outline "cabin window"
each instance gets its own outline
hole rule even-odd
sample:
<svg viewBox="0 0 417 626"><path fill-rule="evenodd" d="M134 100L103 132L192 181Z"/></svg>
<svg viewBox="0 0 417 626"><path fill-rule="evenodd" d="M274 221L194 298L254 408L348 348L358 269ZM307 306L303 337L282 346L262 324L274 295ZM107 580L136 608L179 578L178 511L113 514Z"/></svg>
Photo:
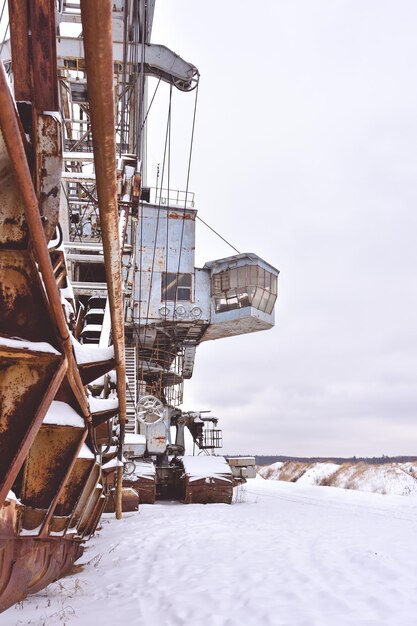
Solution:
<svg viewBox="0 0 417 626"><path fill-rule="evenodd" d="M270 315L273 310L277 296L277 276L258 266L254 265L248 265L235 268L230 268L212 276L212 295L214 299L216 313L251 306Z"/></svg>
<svg viewBox="0 0 417 626"><path fill-rule="evenodd" d="M188 302L192 300L191 295L191 291L192 283L191 274L185 273L163 273L162 278L161 301L186 301Z"/></svg>

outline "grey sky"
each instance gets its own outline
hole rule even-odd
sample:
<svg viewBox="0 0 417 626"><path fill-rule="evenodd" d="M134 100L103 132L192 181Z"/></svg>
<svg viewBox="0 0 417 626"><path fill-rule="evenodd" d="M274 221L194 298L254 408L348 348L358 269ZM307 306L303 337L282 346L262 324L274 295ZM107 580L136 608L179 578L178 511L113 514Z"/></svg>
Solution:
<svg viewBox="0 0 417 626"><path fill-rule="evenodd" d="M417 84L415 68L417 57L417 5L414 0L278 0L207 2L192 0L157 0L153 42L165 44L199 68L201 77L191 182L201 217L215 227L241 251L253 251L281 270L275 329L267 332L202 344L197 353L195 375L186 387L186 408L209 409L223 421L225 452L315 455L346 455L415 454L417 441L417 348L415 271L417 266ZM175 94L173 144L179 145L173 180L182 189L185 185L185 164L194 94ZM234 253L202 226L198 227L197 264ZM150 154L150 175L160 159L156 143ZM160 108L165 112L168 100L161 95Z"/></svg>

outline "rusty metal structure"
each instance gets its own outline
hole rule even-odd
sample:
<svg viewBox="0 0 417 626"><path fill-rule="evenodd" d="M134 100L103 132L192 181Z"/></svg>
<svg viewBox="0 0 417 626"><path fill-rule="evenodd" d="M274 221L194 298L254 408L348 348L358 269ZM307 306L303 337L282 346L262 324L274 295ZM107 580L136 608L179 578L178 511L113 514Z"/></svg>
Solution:
<svg viewBox="0 0 417 626"><path fill-rule="evenodd" d="M77 305L68 275L60 223L62 207L62 176L65 142L56 43L57 17L65 8L50 0L34 1L19 0L8 3L10 37L3 42L0 72L0 403L0 610L4 609L67 572L81 552L83 542L94 532L108 498L109 484L120 484L115 493L117 514L121 515L121 462L126 400L121 261L117 194L113 75L112 4L105 2L82 2L79 8L83 26L86 70L90 66L89 95L90 134L96 175L96 194L105 269L106 299L111 325L111 337L106 346L85 349L77 342L75 329ZM110 370L115 372L117 399L92 398L87 385ZM98 430L117 414L119 427L114 454L103 456ZM93 32L98 13L101 21L100 31Z"/></svg>
<svg viewBox="0 0 417 626"><path fill-rule="evenodd" d="M202 412L181 410L183 380L192 377L196 349L200 342L273 327L278 271L251 252L208 262L202 269L194 266L196 212L193 193L146 185L146 121L148 113L147 80L162 81L185 93L197 89L199 71L165 46L150 43L155 0L8 0L8 22L0 34L0 276L0 612L70 571L86 540L94 533L103 511L115 511L117 517L159 497L175 497L188 502L231 502L233 485L254 474L254 459L225 459L216 455L223 438L217 419ZM202 456L185 456L185 429Z"/></svg>

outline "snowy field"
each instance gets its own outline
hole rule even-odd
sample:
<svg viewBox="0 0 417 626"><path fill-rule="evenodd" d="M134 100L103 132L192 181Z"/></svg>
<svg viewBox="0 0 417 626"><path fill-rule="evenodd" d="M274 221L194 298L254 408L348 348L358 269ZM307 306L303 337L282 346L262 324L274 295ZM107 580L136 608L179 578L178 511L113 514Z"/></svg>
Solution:
<svg viewBox="0 0 417 626"><path fill-rule="evenodd" d="M25 625L117 626L123 624L162 626L357 626L411 626L416 624L417 572L417 498L369 493L340 489L257 479L249 482L234 505L183 505L175 503L143 505L138 513L128 514L119 523L110 515L105 516L100 533L89 543L81 562L87 563L82 570L56 583L0 615L0 626Z"/></svg>

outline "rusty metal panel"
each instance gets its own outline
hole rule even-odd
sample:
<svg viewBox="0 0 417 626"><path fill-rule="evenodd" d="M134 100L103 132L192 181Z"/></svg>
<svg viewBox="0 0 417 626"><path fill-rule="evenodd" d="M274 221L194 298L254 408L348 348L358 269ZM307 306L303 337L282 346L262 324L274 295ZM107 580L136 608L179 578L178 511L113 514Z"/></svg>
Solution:
<svg viewBox="0 0 417 626"><path fill-rule="evenodd" d="M31 579L32 575L29 562L30 551L34 547L32 539L22 544L15 539L9 539L7 540L0 540L0 611L4 610L23 598L27 596L27 588Z"/></svg>
<svg viewBox="0 0 417 626"><path fill-rule="evenodd" d="M139 504L154 504L156 497L156 481L155 476L142 476L136 477L136 476L131 480L126 479L122 482L124 487L131 486L139 495Z"/></svg>
<svg viewBox="0 0 417 626"><path fill-rule="evenodd" d="M24 461L25 456L36 435L58 385L64 376L66 364L61 355L46 353L39 353L3 347L0 352L0 503L4 500Z"/></svg>
<svg viewBox="0 0 417 626"><path fill-rule="evenodd" d="M61 482L55 493L46 516L42 524L39 535L44 538L49 536L51 520L58 502L70 477L81 449L83 445L88 432L88 429L83 429L83 433L76 449L65 470L64 470ZM76 429L72 427L74 431Z"/></svg>
<svg viewBox="0 0 417 626"><path fill-rule="evenodd" d="M57 70L56 55L55 14L55 0L29 0L30 11L31 45L33 59L32 68L32 72L34 91L33 98L38 112L58 110Z"/></svg>
<svg viewBox="0 0 417 626"><path fill-rule="evenodd" d="M13 539L7 538L0 538L0 612L9 606L14 602L7 603L9 602L9 597L8 589L10 586L10 580L13 567Z"/></svg>
<svg viewBox="0 0 417 626"><path fill-rule="evenodd" d="M7 151L2 133L0 132L0 247L6 246L10 248L26 248L28 239L28 231L20 193L15 180L10 159Z"/></svg>
<svg viewBox="0 0 417 626"><path fill-rule="evenodd" d="M79 545L73 541L57 541L53 539L36 540L34 548L31 552L32 562L32 577L28 586L27 592L30 594L36 593L47 585L66 573L76 559L79 555ZM21 538L20 541L26 541Z"/></svg>
<svg viewBox="0 0 417 626"><path fill-rule="evenodd" d="M41 527L46 517L47 513L47 509L28 506L25 506L22 515L22 527L26 533L32 531L28 534L35 536L39 535Z"/></svg>
<svg viewBox="0 0 417 626"><path fill-rule="evenodd" d="M99 507L100 500L103 494L103 488L101 484L96 484L93 492L90 497L81 517L78 528L78 532L80 536L84 537L90 535L89 530L94 526L95 522L95 516Z"/></svg>
<svg viewBox="0 0 417 626"><path fill-rule="evenodd" d="M95 435L97 444L100 445L110 446L112 443L112 434L111 427L112 421L111 423L107 422L100 423L95 429Z"/></svg>
<svg viewBox="0 0 417 626"><path fill-rule="evenodd" d="M37 116L36 160L37 164L37 193L39 200L39 206L40 212L43 218L43 224L46 240L49 241L53 236L59 219L60 190L62 163L62 132L61 123L58 118L58 114L42 114Z"/></svg>
<svg viewBox="0 0 417 626"><path fill-rule="evenodd" d="M62 558L62 547L57 543L54 544L49 541L37 541L35 545L35 549L31 552L30 557L32 562L30 568L33 574L27 589L28 593L34 593L37 589L45 586L45 582L55 579L59 573L59 565Z"/></svg>
<svg viewBox="0 0 417 626"><path fill-rule="evenodd" d="M82 553L82 547L78 541L57 541L53 539L42 540L24 537L5 540L0 540L0 613L17 602L22 600L30 593L35 593L53 581L69 572L74 562Z"/></svg>
<svg viewBox="0 0 417 626"><path fill-rule="evenodd" d="M64 535L70 519L68 516L58 516L54 515L51 519L50 531L58 535Z"/></svg>
<svg viewBox="0 0 417 626"><path fill-rule="evenodd" d="M13 499L6 499L4 503L0 508L0 537L10 537L17 534L19 526L22 508L22 507L18 501ZM0 562L0 572L2 570Z"/></svg>
<svg viewBox="0 0 417 626"><path fill-rule="evenodd" d="M233 479L224 479L213 477L207 477L199 479L193 478L191 481L189 476L184 476L184 492L182 500L185 504L197 503L201 504L216 503L232 504L233 488L234 484Z"/></svg>
<svg viewBox="0 0 417 626"><path fill-rule="evenodd" d="M97 503L92 514L87 527L85 533L86 538L90 538L94 533L97 527L106 504L107 498L103 493L100 497ZM117 497L116 495L116 514L117 512Z"/></svg>
<svg viewBox="0 0 417 626"><path fill-rule="evenodd" d="M71 515L90 474L93 466L95 462L95 458L90 459L86 458L78 458L75 463L70 476L66 483L55 509L55 516L67 516Z"/></svg>
<svg viewBox="0 0 417 626"><path fill-rule="evenodd" d="M21 499L24 504L31 507L46 509L50 506L64 479L69 467L73 461L84 435L84 429L67 426L60 426L49 424L41 427L27 457L24 468Z"/></svg>
<svg viewBox="0 0 417 626"><path fill-rule="evenodd" d="M122 491L122 512L133 512L139 509L140 500L138 490L132 487L127 487L123 486ZM116 510L115 493L114 489L109 495L105 506L104 513L114 513Z"/></svg>
<svg viewBox="0 0 417 626"><path fill-rule="evenodd" d="M93 496L96 486L100 478L101 472L100 465L97 463L95 463L82 492L78 501L69 526L73 529L77 527L80 521L84 514L85 510L88 505L89 501Z"/></svg>
<svg viewBox="0 0 417 626"><path fill-rule="evenodd" d="M80 555L80 545L75 541L62 541L51 539L41 540L37 539L35 542L35 548L33 551L36 559L32 568L33 574L28 587L28 593L36 593L61 576L68 572L74 562ZM25 539L20 539L20 541L25 541Z"/></svg>
<svg viewBox="0 0 417 626"><path fill-rule="evenodd" d="M21 250L0 250L0 334L16 337L21 337L30 341L45 341L57 347L53 324L39 282L39 276L27 251Z"/></svg>
<svg viewBox="0 0 417 626"><path fill-rule="evenodd" d="M8 0L12 61L12 65L14 84L15 100L31 101L30 71L29 56L29 41L28 34L29 30L28 19L28 7L27 0Z"/></svg>
<svg viewBox="0 0 417 626"><path fill-rule="evenodd" d="M87 363L83 363L79 364L79 368L81 379L84 385L88 385L88 384L112 370L115 366L116 362L114 358L104 361Z"/></svg>

